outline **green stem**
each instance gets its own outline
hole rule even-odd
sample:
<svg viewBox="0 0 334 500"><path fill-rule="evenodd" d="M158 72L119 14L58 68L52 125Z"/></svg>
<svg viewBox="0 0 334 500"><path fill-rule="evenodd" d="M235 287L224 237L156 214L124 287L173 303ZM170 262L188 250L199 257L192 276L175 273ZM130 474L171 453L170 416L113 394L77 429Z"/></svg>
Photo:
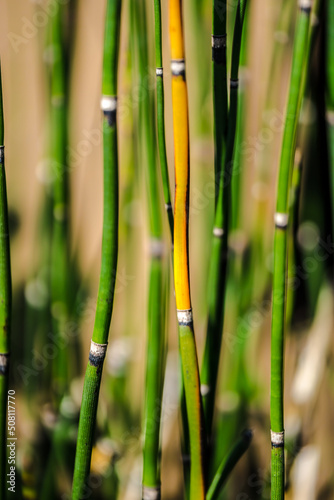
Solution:
<svg viewBox="0 0 334 500"><path fill-rule="evenodd" d="M284 343L286 288L288 201L290 188L297 123L299 114L301 86L307 51L309 29L310 7L301 6L297 22L292 65L292 69L281 156L277 193L277 200L275 220L274 261L273 292L271 344L271 377L270 410L272 438L272 474L271 499L280 500L284 498L284 425L283 402L284 374Z"/></svg>
<svg viewBox="0 0 334 500"><path fill-rule="evenodd" d="M2 90L1 67L0 70L0 497L5 499L6 493L6 459L7 441L6 437L7 421L7 398L10 348L11 316L11 303L12 299L11 284L10 248L9 243L8 211L5 168L4 157L4 128L3 109Z"/></svg>
<svg viewBox="0 0 334 500"><path fill-rule="evenodd" d="M252 432L249 430L245 430L240 437L231 450L223 460L220 465L217 471L209 488L206 496L206 500L215 500L219 498L220 493L234 468L240 459L249 447L252 439Z"/></svg>
<svg viewBox="0 0 334 500"><path fill-rule="evenodd" d="M145 167L148 205L148 212L150 239L150 269L148 311L148 330L146 372L144 437L143 458L142 495L143 499L149 498L153 495L160 498L160 437L161 415L165 361L165 290L164 281L162 227L157 164L154 97L153 92L143 86L149 62L146 10L145 1L136 1L131 6L131 18L132 32L136 41L133 47L135 57L138 62L138 71L140 87L143 93L140 100L138 121L140 125L139 146L140 160ZM163 80L158 76L158 86L160 82L162 93L158 99L158 124L160 157L163 177L164 193L170 205L169 185L165 147L163 101ZM161 49L161 19L160 6L155 3L156 25L156 54L157 66L161 67L162 60Z"/></svg>
<svg viewBox="0 0 334 500"><path fill-rule="evenodd" d="M107 5L104 49L102 95L101 105L104 114L103 123L104 184L104 201L101 269L96 312L90 355L85 377L80 415L74 473L72 499L79 500L83 496L85 484L89 472L97 408L103 365L108 337L113 305L118 249L118 163L117 140L116 102L117 88L117 73L119 45L121 5L121 0L108 0Z"/></svg>
<svg viewBox="0 0 334 500"><path fill-rule="evenodd" d="M332 206L332 214L333 234L334 232L334 3L329 0L326 3L326 50L326 103L327 111L326 115L327 121L327 135L330 169L331 188Z"/></svg>
<svg viewBox="0 0 334 500"><path fill-rule="evenodd" d="M216 202L218 198L219 181L221 174L221 170L223 153L227 132L227 116L228 112L227 81L226 54L226 0L213 0L213 19L212 42L212 73L213 87L214 137L215 155L214 159L215 169Z"/></svg>
<svg viewBox="0 0 334 500"><path fill-rule="evenodd" d="M171 200L169 176L166 150L165 131L164 97L163 69L162 46L161 12L161 0L154 0L155 31L156 67L157 99L157 121L158 143L159 155L161 170L165 206L167 214L171 238L173 244L173 233L174 221Z"/></svg>
<svg viewBox="0 0 334 500"><path fill-rule="evenodd" d="M193 321L186 323L179 322L179 328L180 350L182 365L182 371L188 422L190 442L191 471L190 478L190 499L202 498L202 489L198 486L204 482L203 473L205 466L204 452L205 448L204 437L205 433L202 427L203 417L203 412L199 389L200 382L199 377L197 356L196 345L194 339Z"/></svg>
<svg viewBox="0 0 334 500"><path fill-rule="evenodd" d="M68 281L69 271L68 260L69 256L68 241L68 217L69 213L68 202L68 178L66 164L67 124L65 66L62 38L62 19L63 9L59 8L52 21L51 28L51 41L53 52L53 64L51 70L51 164L54 177L53 188L53 219L51 261L51 299L52 323L55 336L61 341L65 330L64 326L68 320L69 308L68 304L69 300L69 285ZM57 405L67 387L68 377L67 350L60 349L54 361L54 380Z"/></svg>

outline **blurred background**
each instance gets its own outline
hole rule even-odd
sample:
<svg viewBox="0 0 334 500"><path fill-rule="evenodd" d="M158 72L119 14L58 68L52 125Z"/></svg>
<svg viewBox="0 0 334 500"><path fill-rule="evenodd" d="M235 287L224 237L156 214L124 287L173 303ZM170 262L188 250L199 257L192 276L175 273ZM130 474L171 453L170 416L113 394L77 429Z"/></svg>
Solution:
<svg viewBox="0 0 334 500"><path fill-rule="evenodd" d="M13 320L10 389L16 390L17 412L17 465L23 498L69 498L83 379L93 326L100 266L103 197L102 140L100 104L105 1L83 0L4 1L0 5L0 37L4 108L7 184L10 221L13 292ZM233 213L229 246L229 271L221 366L217 394L214 449L216 465L245 426L254 429L253 444L236 468L224 491L224 498L241 500L269 498L270 465L269 412L271 293L275 193L297 8L295 0L252 0L248 6L240 67L240 100L233 180ZM313 22L309 66L297 140L296 166L301 172L301 185L297 180L291 208L296 214L290 248L286 357L287 499L334 499L332 424L334 418L333 267L334 246L331 211L328 150L325 121L325 2L319 0ZM148 283L148 240L145 165L138 156L136 119L140 89L155 89L153 21L153 1L146 1L150 60L145 81L139 81L133 54L134 35L130 25L131 3L137 0L123 0L118 101L120 197L119 256L113 315L98 412L97 437L92 459L91 498L112 498L117 483L121 499L141 498L142 413L144 394ZM190 124L190 246L191 288L196 338L200 360L204 349L207 315L207 284L214 210L214 191L211 68L211 1L184 0L184 9ZM48 31L56 4L67 5L64 26L66 45L67 112L68 240L69 263L66 284L69 294L71 332L63 343L56 344L52 334L52 323L60 314L50 295L50 261L52 229L51 191L54 180L54 166L50 160L50 67L52 60ZM183 499L179 414L179 374L177 328L171 274L168 321L168 351L162 421L162 498ZM166 137L171 187L174 183L172 113L169 65L168 2L162 2L165 84ZM60 410L56 413L52 385L52 361L59 351L67 351L71 370L69 390L60 395ZM227 50L230 57L236 0L229 0ZM170 241L160 185L165 234L165 259L168 266Z"/></svg>

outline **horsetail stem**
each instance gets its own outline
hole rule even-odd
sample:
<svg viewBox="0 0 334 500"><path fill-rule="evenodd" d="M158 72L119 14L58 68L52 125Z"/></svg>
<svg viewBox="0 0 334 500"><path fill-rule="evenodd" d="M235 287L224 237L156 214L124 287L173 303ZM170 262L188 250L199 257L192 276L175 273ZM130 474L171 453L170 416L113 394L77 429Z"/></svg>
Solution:
<svg viewBox="0 0 334 500"><path fill-rule="evenodd" d="M54 333L57 338L65 333L64 325L68 319L68 294L69 290L68 281L69 272L68 253L68 179L66 163L67 129L66 96L65 66L62 36L62 19L63 9L59 8L51 23L51 41L53 54L51 72L51 165L54 177L53 186L53 218L51 260L51 298L52 322ZM54 367L55 393L57 404L64 393L68 381L67 350L60 349L54 361Z"/></svg>
<svg viewBox="0 0 334 500"><path fill-rule="evenodd" d="M166 150L165 133L164 95L163 70L162 43L161 12L161 0L154 0L154 11L155 33L155 49L156 69L157 91L157 120L158 142L159 155L165 204L172 242L173 244L173 231L174 221L171 200L169 176Z"/></svg>
<svg viewBox="0 0 334 500"><path fill-rule="evenodd" d="M185 72L185 60L182 18L182 2L178 0L170 0L169 7L172 83L172 95L174 142L175 179L174 236L174 274L175 292L179 331L179 340L189 429L191 465L190 482L190 499L205 499L204 461L204 432L197 353L194 333L190 294L189 272L188 236L189 180L189 140L188 117L188 102Z"/></svg>
<svg viewBox="0 0 334 500"><path fill-rule="evenodd" d="M327 126L328 146L330 169L331 188L333 229L334 227L334 3L329 0L326 3L326 50L326 116Z"/></svg>
<svg viewBox="0 0 334 500"><path fill-rule="evenodd" d="M252 430L245 430L241 435L229 453L224 458L219 467L208 490L206 497L206 500L214 500L218 499L220 494L230 475L235 466L246 451L249 447L252 439Z"/></svg>
<svg viewBox="0 0 334 500"><path fill-rule="evenodd" d="M212 68L213 90L213 107L214 117L213 121L214 129L214 140L215 154L214 158L215 168L215 180L216 194L215 198L217 203L219 182L221 173L223 153L223 148L226 140L227 128L228 101L227 92L227 79L226 56L226 0L213 0L212 47Z"/></svg>
<svg viewBox="0 0 334 500"><path fill-rule="evenodd" d="M134 39L133 47L138 65L138 70L140 83L139 87L143 93L140 100L138 122L140 123L139 146L140 159L145 168L146 183L147 189L150 242L150 263L148 309L148 327L146 373L144 434L142 489L142 499L154 500L160 498L160 431L165 359L165 299L164 266L163 256L164 252L164 245L162 239L162 230L157 163L154 95L151 90L144 88L144 83L149 64L148 49L148 31L145 0L140 0L131 4L131 22Z"/></svg>
<svg viewBox="0 0 334 500"><path fill-rule="evenodd" d="M85 485L89 472L98 400L103 364L107 346L113 304L118 248L118 163L117 140L117 74L120 28L121 0L108 0L107 5L105 29L103 67L102 92L101 106L103 113L103 143L104 165L104 193L102 255L100 279L95 320L90 352L85 377L80 415L74 473L72 499L78 500L82 497Z"/></svg>
<svg viewBox="0 0 334 500"><path fill-rule="evenodd" d="M270 409L272 454L271 473L271 499L276 500L284 499L284 425L283 402L284 374L284 343L287 252L288 200L289 196L295 141L296 130L299 114L301 86L307 51L311 2L307 0L301 0L299 4L300 12L298 16L294 46L291 77L282 146L278 182L275 221L273 293L272 316L271 345L271 376Z"/></svg>
<svg viewBox="0 0 334 500"><path fill-rule="evenodd" d="M228 116L228 125L226 151L222 159L224 166L219 178L219 191L215 217L209 275L208 317L206 341L201 374L201 382L205 390L203 401L207 435L210 436L211 431L220 354L224 316L224 302L226 282L228 239L228 233L231 203L231 185L233 161L233 155L237 117L238 95L238 75L242 32L247 0L239 0L236 15L233 40L230 87L230 106Z"/></svg>
<svg viewBox="0 0 334 500"><path fill-rule="evenodd" d="M8 215L7 197L5 167L4 140L4 127L3 108L2 87L1 66L0 68L0 497L5 499L7 486L6 477L6 459L7 441L6 437L7 421L7 399L10 345L11 319L11 302L12 298L11 287L11 276L10 255L9 238Z"/></svg>

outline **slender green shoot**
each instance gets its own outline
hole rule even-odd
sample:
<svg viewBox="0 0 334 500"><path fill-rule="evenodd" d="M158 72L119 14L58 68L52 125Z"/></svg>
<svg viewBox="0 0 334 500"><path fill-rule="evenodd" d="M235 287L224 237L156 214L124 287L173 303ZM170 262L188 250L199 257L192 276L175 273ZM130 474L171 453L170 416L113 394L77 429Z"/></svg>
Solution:
<svg viewBox="0 0 334 500"><path fill-rule="evenodd" d="M172 244L173 244L173 234L174 220L171 199L166 147L165 134L164 92L163 71L162 42L161 11L161 0L154 0L155 37L155 49L156 71L157 95L157 121L158 143L159 155L161 170L164 197Z"/></svg>
<svg viewBox="0 0 334 500"><path fill-rule="evenodd" d="M147 190L148 208L150 263L148 309L148 325L146 375L143 460L142 491L142 498L146 500L152 498L160 499L160 432L165 360L165 300L164 263L163 259L164 247L162 236L161 203L159 193L158 165L157 159L154 96L153 92L143 86L149 62L148 43L148 31L145 0L138 0L131 5L131 32L135 41L133 45L135 58L138 62L139 85L143 93L140 100L138 121L139 125L139 154L145 173ZM165 148L163 98L163 87L162 76L157 73L157 83L162 94L158 95L158 120L159 144L164 192L170 207L167 211L168 215L172 214L171 210L168 173ZM156 28L156 41L157 53L160 57L157 65L161 68L161 40ZM170 219L171 229L173 226L173 219Z"/></svg>
<svg viewBox="0 0 334 500"><path fill-rule="evenodd" d="M330 170L332 205L332 223L334 229L334 3L329 0L326 3L326 50L326 111L328 146Z"/></svg>
<svg viewBox="0 0 334 500"><path fill-rule="evenodd" d="M94 431L103 364L106 351L113 305L118 249L118 162L117 139L117 75L120 29L121 0L108 0L107 4L104 49L102 92L101 107L103 111L103 142L104 164L104 203L101 270L94 327L88 363L84 383L80 416L74 472L72 499L78 500L82 498L87 478L89 473Z"/></svg>
<svg viewBox="0 0 334 500"><path fill-rule="evenodd" d="M62 336L65 332L65 325L68 320L69 310L69 273L68 224L69 217L68 198L68 178L66 164L67 126L66 88L65 65L63 43L63 28L63 8L59 8L56 14L52 19L50 38L52 49L51 84L51 110L50 114L51 128L51 142L50 146L51 158L51 165L54 179L53 184L53 216L51 262L51 306L53 333L58 342L63 342ZM67 350L61 348L53 362L53 379L56 404L58 406L68 384L68 355Z"/></svg>
<svg viewBox="0 0 334 500"><path fill-rule="evenodd" d="M206 496L206 500L217 500L231 473L236 465L240 459L242 457L249 447L252 439L252 430L245 430L235 444L231 450L223 460L220 465L209 488Z"/></svg>
<svg viewBox="0 0 334 500"><path fill-rule="evenodd" d="M227 85L226 48L226 0L213 0L212 46L212 76L213 86L214 136L214 142L215 154L214 158L215 170L215 182L216 194L215 199L218 200L218 191L221 172L224 146L226 146L228 105Z"/></svg>
<svg viewBox="0 0 334 500"><path fill-rule="evenodd" d="M287 231L289 214L288 205L294 156L296 132L300 105L300 94L307 53L310 13L311 9L309 1L303 0L299 3L300 9L297 22L292 63L292 69L282 147L278 181L275 223L273 295L271 343L271 381L270 406L272 456L271 467L271 499L280 500L284 498L284 413L283 406L284 400L283 396L284 388L284 343L285 319L287 260Z"/></svg>
<svg viewBox="0 0 334 500"><path fill-rule="evenodd" d="M9 238L8 215L7 196L5 166L4 141L4 128L3 107L2 90L1 67L0 70L0 498L6 499L7 482L6 477L6 459L7 441L6 437L7 423L7 399L9 366L10 344L11 320L11 304L12 300L11 285L11 274L10 255Z"/></svg>

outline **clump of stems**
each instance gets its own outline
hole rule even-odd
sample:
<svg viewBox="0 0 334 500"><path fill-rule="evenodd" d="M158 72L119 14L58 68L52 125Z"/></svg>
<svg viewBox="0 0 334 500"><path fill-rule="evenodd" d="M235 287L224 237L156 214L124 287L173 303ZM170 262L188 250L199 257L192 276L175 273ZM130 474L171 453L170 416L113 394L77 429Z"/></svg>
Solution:
<svg viewBox="0 0 334 500"><path fill-rule="evenodd" d="M209 289L207 334L201 374L201 382L206 391L203 400L206 428L209 437L210 436L214 409L215 394L221 346L224 315L224 301L226 285L228 240L229 220L231 216L231 186L233 162L233 156L236 128L238 100L238 78L241 40L247 0L240 0L237 7L232 48L232 54L230 88L230 103L228 115L228 124L226 144L226 149L221 156L223 167L219 173L219 186L213 234L208 287Z"/></svg>
<svg viewBox="0 0 334 500"><path fill-rule="evenodd" d="M164 244L162 238L162 222L161 217L158 175L158 167L156 151L156 140L154 94L142 84L145 80L147 68L149 63L148 50L148 31L145 1L139 0L131 5L132 32L136 41L133 46L138 64L138 70L142 95L140 100L138 121L139 125L139 150L141 163L145 166L145 173L147 190L148 208L150 268L149 275L148 310L148 324L146 374L144 435L143 458L142 499L160 498L160 430L165 361L165 295L164 272ZM164 125L160 123L160 133L159 144L162 161L162 170L164 174L164 191L170 205L170 198L165 146ZM163 103L160 102L160 120L164 121ZM168 209L169 215L172 210Z"/></svg>
<svg viewBox="0 0 334 500"><path fill-rule="evenodd" d="M1 67L0 68L0 497L5 499L7 486L6 475L6 455L7 445L6 434L7 424L6 420L7 414L7 399L10 345L11 317L11 302L12 298L11 289L11 276L10 255L9 238L8 215L7 197L5 167L4 142L4 128L3 107L2 90Z"/></svg>
<svg viewBox="0 0 334 500"><path fill-rule="evenodd" d="M102 92L101 106L103 111L103 143L104 165L104 198L101 270L94 327L88 363L85 376L80 415L74 473L72 498L76 500L82 498L89 471L98 400L103 364L107 346L113 304L118 248L118 162L117 139L117 74L120 28L121 0L108 0L107 4L104 45Z"/></svg>
<svg viewBox="0 0 334 500"><path fill-rule="evenodd" d="M204 431L202 407L200 391L200 382L196 346L194 334L190 293L189 272L188 237L189 181L189 137L188 114L188 102L185 72L185 59L182 17L182 2L178 0L170 0L169 10L172 80L172 95L174 143L175 179L174 236L174 275L175 293L179 330L179 341L189 429L191 470L190 479L190 499L205 499L204 454Z"/></svg>
<svg viewBox="0 0 334 500"><path fill-rule="evenodd" d="M302 82L307 52L310 13L311 9L309 1L300 1L300 11L298 16L294 46L291 78L281 154L277 192L277 199L275 219L274 260L272 319L271 346L271 380L270 403L271 434L272 450L271 475L271 498L277 500L284 498L284 425L283 402L284 376L284 342L285 320L286 286L287 260L287 232L289 212L288 206L294 156L296 131L300 107Z"/></svg>

